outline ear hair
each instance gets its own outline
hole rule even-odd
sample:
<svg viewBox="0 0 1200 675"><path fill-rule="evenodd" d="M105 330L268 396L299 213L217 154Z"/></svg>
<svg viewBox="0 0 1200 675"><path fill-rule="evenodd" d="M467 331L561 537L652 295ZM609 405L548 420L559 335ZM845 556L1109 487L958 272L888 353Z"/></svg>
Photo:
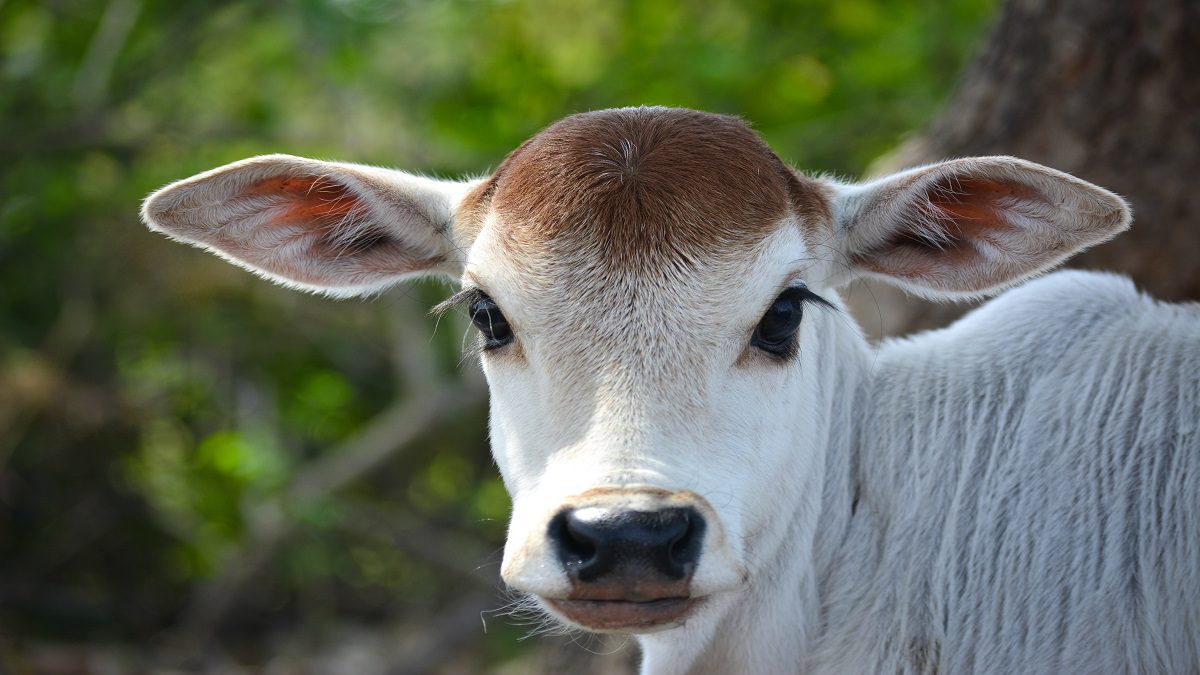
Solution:
<svg viewBox="0 0 1200 675"><path fill-rule="evenodd" d="M451 240L455 207L472 184L464 182L443 181L376 167L314 160L284 155L268 155L237 162L167 186L146 198L141 215L150 229L206 249L263 276L289 286L340 297L374 293L405 279L426 274L455 274L459 268L458 245Z"/></svg>
<svg viewBox="0 0 1200 675"><path fill-rule="evenodd" d="M859 185L834 185L834 237L840 251L850 262L851 272L836 281L844 284L856 275L881 278L904 289L928 298L962 298L988 294L1055 266L1075 252L1109 239L1129 227L1130 209L1119 196L1064 173L1009 156L952 160L911 170Z"/></svg>

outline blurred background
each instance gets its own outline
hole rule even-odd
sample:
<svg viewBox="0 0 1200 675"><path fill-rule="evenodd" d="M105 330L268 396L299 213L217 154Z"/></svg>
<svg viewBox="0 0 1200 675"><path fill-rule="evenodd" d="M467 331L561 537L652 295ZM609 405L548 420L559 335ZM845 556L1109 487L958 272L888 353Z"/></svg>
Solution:
<svg viewBox="0 0 1200 675"><path fill-rule="evenodd" d="M1133 198L1140 220L1130 236L1097 250L1084 264L1126 270L1158 294L1181 299L1200 295L1197 191L1197 3L1181 0L1090 2L849 0L668 2L664 0L296 0L292 1L0 0L0 673L625 673L636 663L636 649L624 642L560 634L516 608L497 580L509 502L487 452L485 391L475 362L462 358L465 316L430 319L426 310L453 290L433 283L403 287L371 301L336 302L279 289L213 257L147 232L136 217L141 198L165 183L250 155L275 152L384 165L445 176L486 173L525 138L566 113L649 103L697 108L747 117L784 159L803 169L851 177L952 155L1006 152L1072 171ZM963 308L923 306L878 287L850 290L868 331L878 336L945 322Z"/></svg>

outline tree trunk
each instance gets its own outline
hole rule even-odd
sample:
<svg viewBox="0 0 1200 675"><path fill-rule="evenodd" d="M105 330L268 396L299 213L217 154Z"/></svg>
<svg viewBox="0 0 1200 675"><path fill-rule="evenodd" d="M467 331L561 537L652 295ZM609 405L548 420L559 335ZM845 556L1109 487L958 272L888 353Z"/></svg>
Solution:
<svg viewBox="0 0 1200 675"><path fill-rule="evenodd" d="M1135 217L1132 229L1114 240L1071 259L1068 266L1122 272L1156 297L1173 300L1200 299L1200 0L1007 0L983 49L964 74L952 99L928 129L879 163L872 174L957 156L1010 154L1063 170L1121 194L1132 203ZM945 324L963 312L967 305L934 305L873 284L852 288L848 299L870 333L897 334Z"/></svg>

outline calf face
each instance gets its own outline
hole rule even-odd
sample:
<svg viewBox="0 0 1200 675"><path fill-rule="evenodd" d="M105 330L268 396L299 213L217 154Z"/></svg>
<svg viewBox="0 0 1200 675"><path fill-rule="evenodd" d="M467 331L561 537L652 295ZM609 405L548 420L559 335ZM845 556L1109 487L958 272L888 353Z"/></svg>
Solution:
<svg viewBox="0 0 1200 675"><path fill-rule="evenodd" d="M457 276L463 287L449 302L465 304L480 332L481 362L491 390L492 450L514 504L501 574L509 585L532 594L560 619L596 631L645 632L669 628L698 617L716 619L787 542L802 551L818 525L832 410L852 404L866 346L832 289L859 275L876 276L932 297L985 293L1037 272L1125 227L1129 215L1119 198L1066 175L1012 158L954 160L855 187L807 177L788 168L738 119L684 110L641 108L579 114L553 125L517 149L485 181L436 181L387 170L277 156L246 160L167 187L147 199L143 214L150 226L285 283L338 295L367 294L414 275L436 273Z"/></svg>

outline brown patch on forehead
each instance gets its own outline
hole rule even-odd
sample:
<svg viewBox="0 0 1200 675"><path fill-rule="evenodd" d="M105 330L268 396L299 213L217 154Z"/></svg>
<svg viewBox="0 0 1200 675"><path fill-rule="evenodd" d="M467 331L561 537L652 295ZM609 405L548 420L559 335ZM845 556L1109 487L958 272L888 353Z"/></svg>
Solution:
<svg viewBox="0 0 1200 675"><path fill-rule="evenodd" d="M688 110L661 108L631 108L578 114L550 126L509 155L492 177L469 194L460 213L469 238L476 234L489 207L496 211L503 244L524 251L573 249L588 251L623 266L650 258L691 266L702 255L742 251L765 239L790 212L813 224L828 220L828 203L817 183L787 167L744 122L736 118Z"/></svg>

